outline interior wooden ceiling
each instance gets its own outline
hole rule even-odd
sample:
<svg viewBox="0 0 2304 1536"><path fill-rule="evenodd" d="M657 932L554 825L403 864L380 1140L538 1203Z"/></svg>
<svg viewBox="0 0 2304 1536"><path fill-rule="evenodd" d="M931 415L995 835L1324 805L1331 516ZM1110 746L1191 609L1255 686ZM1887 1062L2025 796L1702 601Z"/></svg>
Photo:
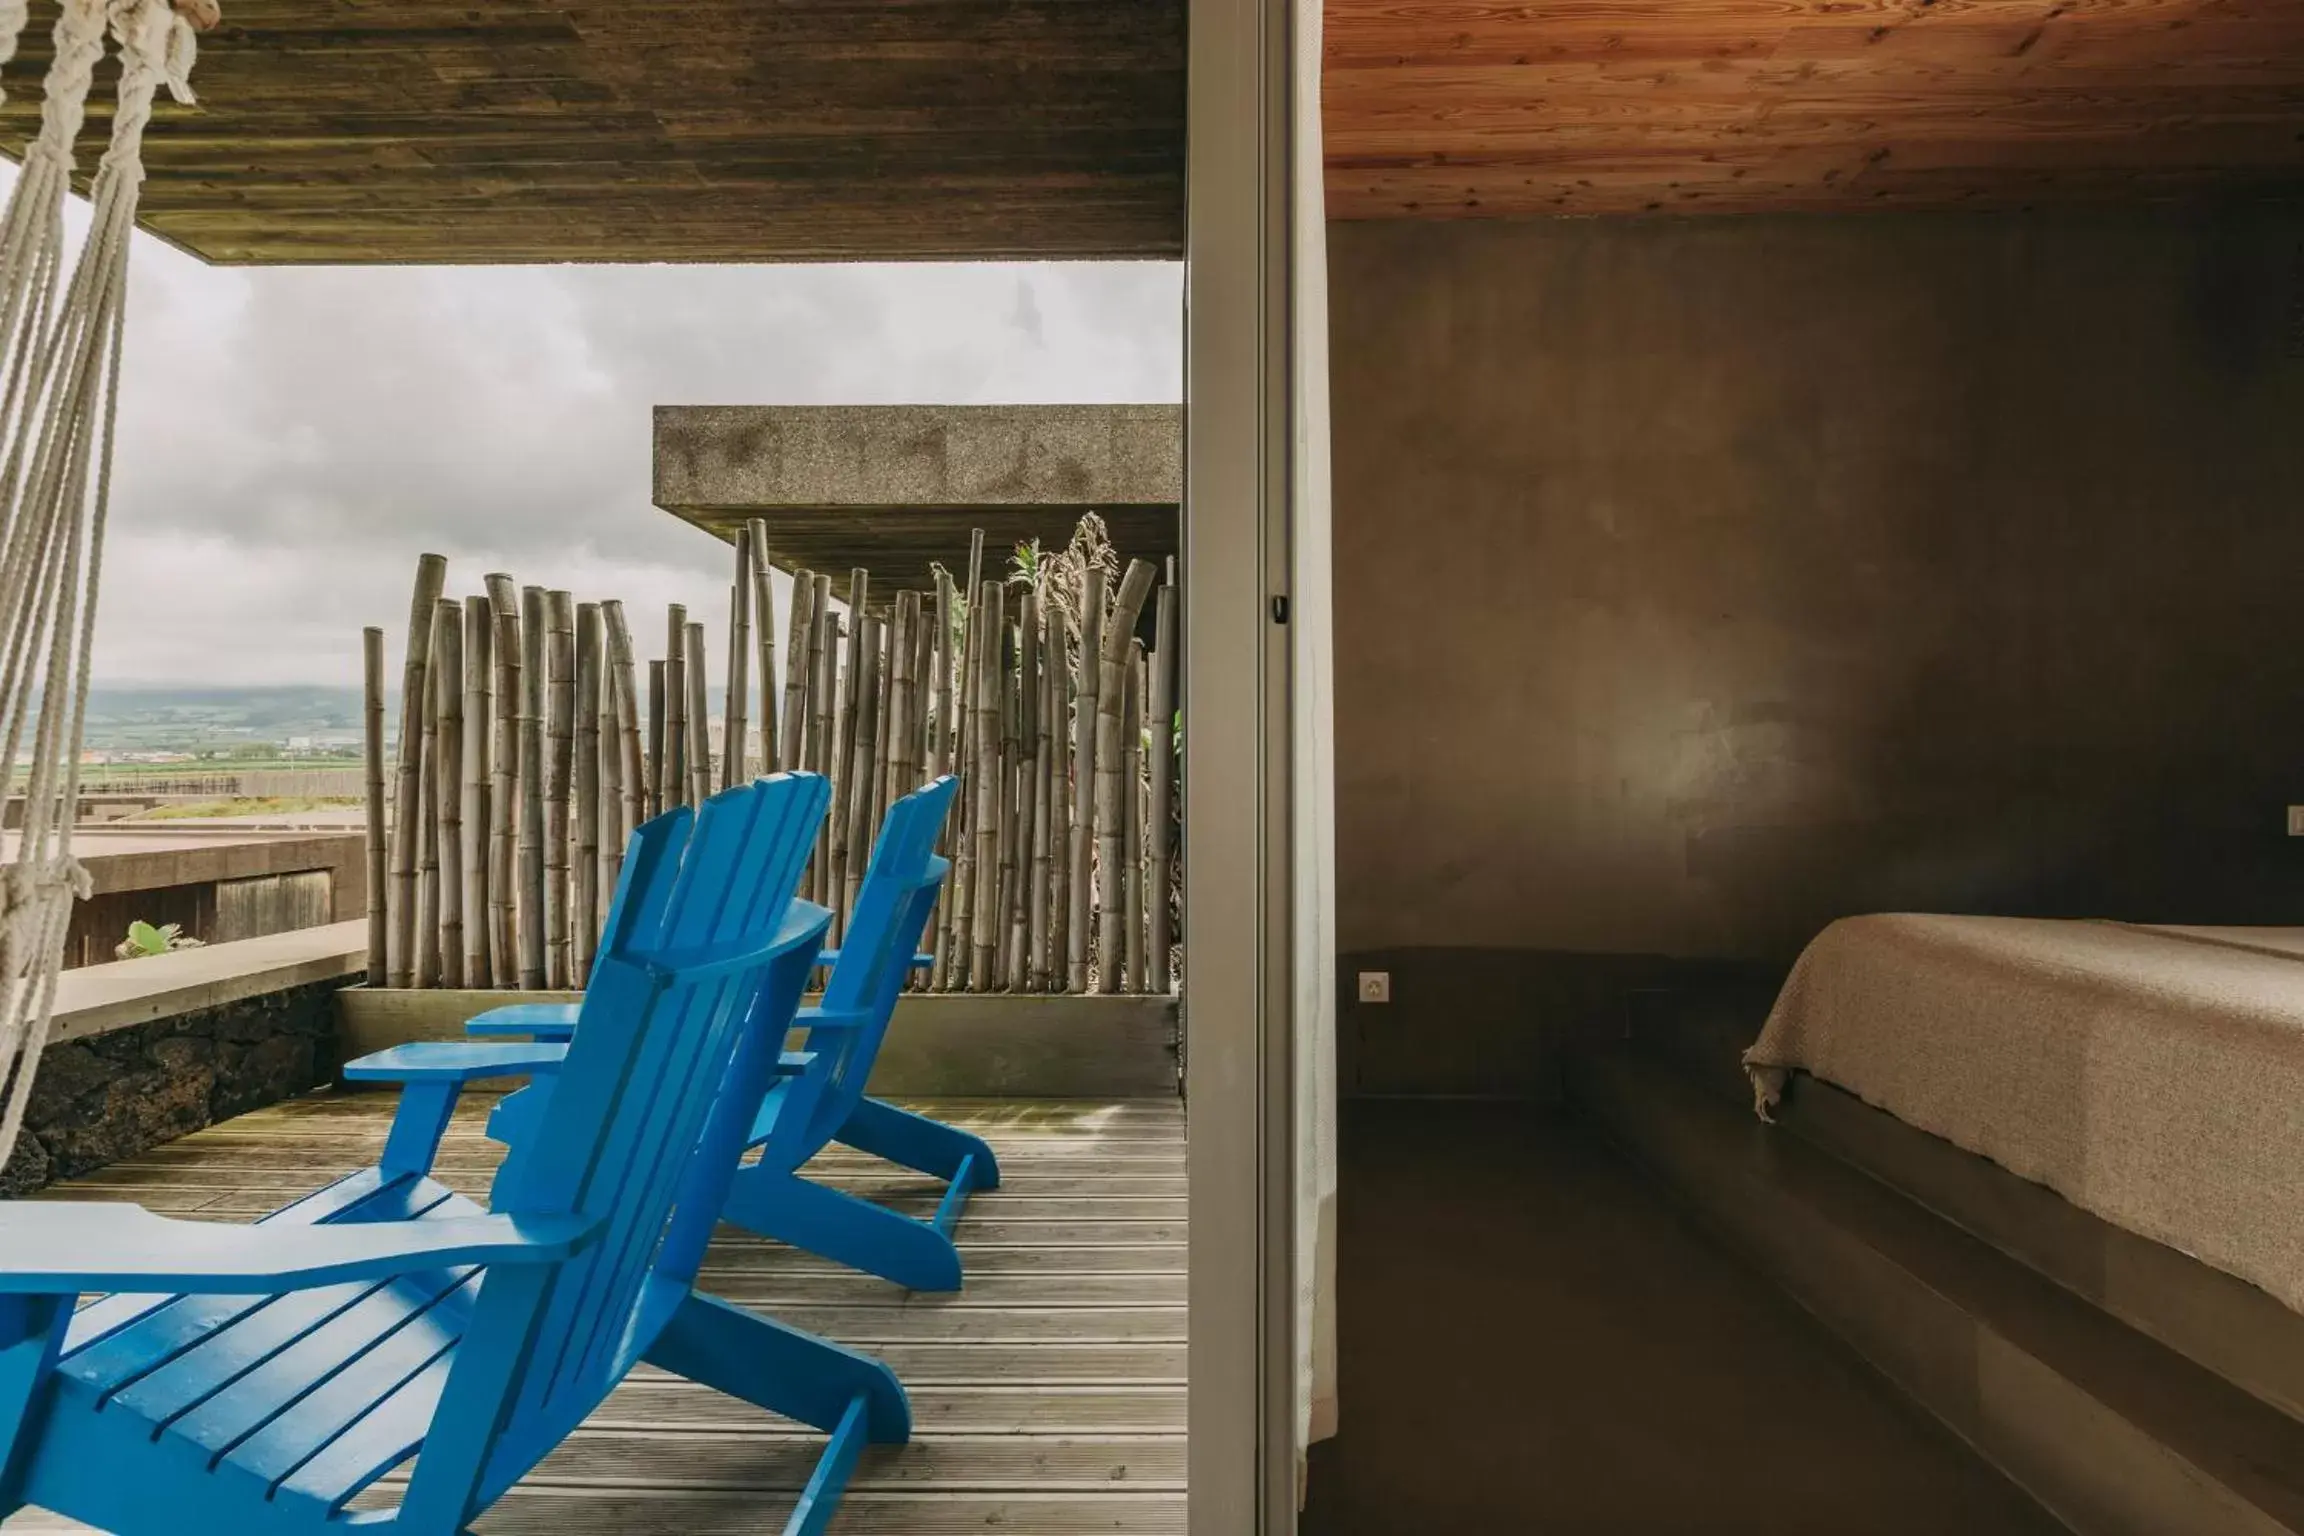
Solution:
<svg viewBox="0 0 2304 1536"><path fill-rule="evenodd" d="M1327 0L1325 116L1330 214L1351 219L2018 205L2054 201L2131 201L2304 190L2304 4L2297 0L1539 0L1521 5L1459 0Z"/></svg>
<svg viewBox="0 0 2304 1536"><path fill-rule="evenodd" d="M201 256L221 263L744 260L1178 256L1183 241L1183 0L295 0L225 0L225 25L202 40L195 109L162 104L147 137L144 225ZM36 123L53 9L43 2L6 77L0 147L16 153ZM91 105L92 134L108 128L109 66Z"/></svg>

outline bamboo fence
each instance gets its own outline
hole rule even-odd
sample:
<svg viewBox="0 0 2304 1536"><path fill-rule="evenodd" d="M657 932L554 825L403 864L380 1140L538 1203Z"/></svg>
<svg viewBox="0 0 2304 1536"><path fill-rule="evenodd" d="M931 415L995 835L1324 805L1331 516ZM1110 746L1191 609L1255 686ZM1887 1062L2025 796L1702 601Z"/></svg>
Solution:
<svg viewBox="0 0 2304 1536"><path fill-rule="evenodd" d="M885 591L851 569L838 603L830 574L797 570L781 617L770 580L772 529L754 519L736 537L721 691L708 685L706 628L678 604L665 611L661 657L639 657L623 607L486 575L483 595L447 596L445 559L421 557L411 597L396 750L387 754L384 633L364 633L371 985L531 989L585 984L634 827L763 771L806 769L832 778L832 809L799 892L846 921L854 908L881 819L898 796L945 772L961 780L942 844L953 865L924 945L935 962L910 983L919 990L989 993L1168 993L1177 985L1177 599L1172 570L1114 556L1092 516L1062 552L1020 549L1007 569L988 567L979 530L964 573L936 569L932 591Z"/></svg>

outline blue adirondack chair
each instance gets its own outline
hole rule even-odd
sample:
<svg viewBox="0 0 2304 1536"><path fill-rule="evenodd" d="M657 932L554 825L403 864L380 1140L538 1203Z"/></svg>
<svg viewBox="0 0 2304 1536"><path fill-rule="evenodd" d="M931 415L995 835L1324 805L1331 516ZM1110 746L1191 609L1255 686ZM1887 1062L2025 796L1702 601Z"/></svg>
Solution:
<svg viewBox="0 0 2304 1536"><path fill-rule="evenodd" d="M747 1034L730 1092L751 1106L747 1147L762 1151L733 1181L723 1219L916 1290L949 1292L962 1286L963 1268L951 1234L973 1190L998 1187L998 1160L982 1138L867 1096L863 1091L908 973L928 959L915 953L949 866L933 849L957 786L948 776L899 799L884 819L842 949L824 954L832 969L821 1006L803 1009L795 1022L808 1031L805 1055L785 1056L783 1030L774 1023ZM834 1140L948 1182L934 1217L923 1221L813 1181L799 1169ZM576 1027L576 1010L568 1005L513 1005L474 1017L467 1027L477 1036L530 1035L540 1040L567 1039ZM541 1082L503 1102L491 1120L491 1135L514 1145L545 1096Z"/></svg>
<svg viewBox="0 0 2304 1536"><path fill-rule="evenodd" d="M349 1528L453 1536L550 1452L642 1360L830 1432L831 1438L785 1532L813 1536L827 1523L863 1444L907 1439L910 1407L896 1378L876 1361L695 1292L692 1285L749 1124L722 1090L737 1043L761 1008L795 1009L829 919L820 907L778 902L770 920L731 937L719 920L733 891L757 879L788 891L825 807L823 780L799 775L730 792L656 820L635 835L577 1038L566 1046L493 1045L486 1061L373 1060L366 1074L407 1083L381 1161L248 1228L169 1220L125 1204L0 1203L0 1516L30 1503L126 1536L278 1536ZM498 1174L487 1211L450 1193L427 1174L461 1086L473 1077L517 1074L547 1056L557 1078L550 1105ZM353 1511L351 1500L412 1460L397 1506ZM76 1296L116 1292L74 1315Z"/></svg>

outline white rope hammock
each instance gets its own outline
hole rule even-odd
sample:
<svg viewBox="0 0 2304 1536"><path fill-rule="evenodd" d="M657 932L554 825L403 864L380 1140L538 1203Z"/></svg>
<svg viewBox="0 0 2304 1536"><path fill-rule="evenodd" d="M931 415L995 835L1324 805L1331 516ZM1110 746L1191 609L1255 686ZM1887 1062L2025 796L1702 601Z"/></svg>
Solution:
<svg viewBox="0 0 2304 1536"><path fill-rule="evenodd" d="M195 27L215 24L214 0L135 0L63 0L39 126L0 224L0 627L0 763L12 776L32 730L19 841L0 876L0 1166L15 1148L50 1025L63 944L74 898L88 895L88 877L72 853L89 662L107 508L130 237L144 175L140 147L159 87L188 104ZM108 32L117 44L121 70L110 142L93 179L93 225L67 283L62 213L89 90ZM0 0L0 64L14 57L27 16L27 0Z"/></svg>

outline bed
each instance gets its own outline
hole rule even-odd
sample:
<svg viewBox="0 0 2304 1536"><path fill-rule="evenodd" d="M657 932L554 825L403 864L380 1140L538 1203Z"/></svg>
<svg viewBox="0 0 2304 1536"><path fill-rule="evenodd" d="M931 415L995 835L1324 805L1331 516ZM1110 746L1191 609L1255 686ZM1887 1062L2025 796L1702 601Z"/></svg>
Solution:
<svg viewBox="0 0 2304 1536"><path fill-rule="evenodd" d="M1834 922L1802 953L1745 1063L1766 1119L1796 1073L1806 1073L2056 1192L2108 1222L2183 1251L2304 1311L2304 928L2182 928L2099 922L1892 914Z"/></svg>

